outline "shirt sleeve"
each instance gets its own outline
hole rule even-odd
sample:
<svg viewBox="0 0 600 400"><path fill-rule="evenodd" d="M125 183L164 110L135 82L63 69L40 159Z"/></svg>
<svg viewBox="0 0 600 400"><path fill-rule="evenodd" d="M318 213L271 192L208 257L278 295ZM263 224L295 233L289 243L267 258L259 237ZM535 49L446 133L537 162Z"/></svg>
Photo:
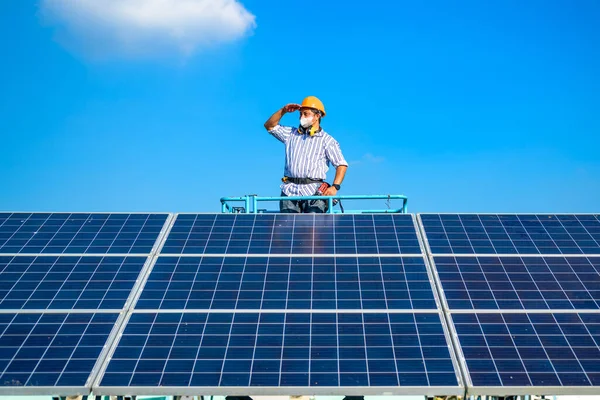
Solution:
<svg viewBox="0 0 600 400"><path fill-rule="evenodd" d="M343 155L339 144L337 141L332 139L328 146L325 149L326 156L330 163L337 168L342 165L349 166Z"/></svg>
<svg viewBox="0 0 600 400"><path fill-rule="evenodd" d="M283 143L287 141L290 136L292 132L292 128L287 126L283 126L278 124L272 129L268 131L270 134Z"/></svg>

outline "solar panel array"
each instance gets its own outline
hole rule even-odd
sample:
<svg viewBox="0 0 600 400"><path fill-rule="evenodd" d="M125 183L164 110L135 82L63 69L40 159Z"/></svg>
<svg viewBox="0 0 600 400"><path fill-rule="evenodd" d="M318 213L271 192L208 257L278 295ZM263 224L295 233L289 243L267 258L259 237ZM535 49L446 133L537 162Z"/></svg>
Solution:
<svg viewBox="0 0 600 400"><path fill-rule="evenodd" d="M154 266L137 304L137 309L226 309L233 310L252 309L256 310L271 309L287 310L386 309L436 309L435 299L423 257L276 257L160 257Z"/></svg>
<svg viewBox="0 0 600 400"><path fill-rule="evenodd" d="M288 214L179 214L162 250L162 254L286 254L370 254L374 255L387 254L422 254L412 215L400 214L375 215L371 214L359 215L307 214L302 215Z"/></svg>
<svg viewBox="0 0 600 400"><path fill-rule="evenodd" d="M0 394L113 394L383 394L460 395L466 387L469 394L593 394L600 384L600 220L597 215L419 214L350 215L210 214L0 213Z"/></svg>
<svg viewBox="0 0 600 400"><path fill-rule="evenodd" d="M588 388L597 393L597 386L600 386L600 350L598 346L600 338L600 313L516 313L482 313L452 314L453 319L473 385L484 387L509 387L513 386L528 387L577 387Z"/></svg>
<svg viewBox="0 0 600 400"><path fill-rule="evenodd" d="M134 254L147 254L151 252L158 236L167 218L167 214L127 214L123 213L113 214L77 213L0 213L0 253L23 254Z"/></svg>
<svg viewBox="0 0 600 400"><path fill-rule="evenodd" d="M462 360L470 394L518 394L589 394L596 393L600 384L600 222L598 215L419 214L419 218L444 306L449 315L450 327L457 335L459 352Z"/></svg>
<svg viewBox="0 0 600 400"><path fill-rule="evenodd" d="M100 356L119 315L118 313L0 313L0 381L4 392L11 393L11 388L28 387L43 387L39 393L54 394L55 387L72 388L82 391L89 382L91 372ZM15 394L23 392L14 390Z"/></svg>
<svg viewBox="0 0 600 400"><path fill-rule="evenodd" d="M600 309L600 257L542 257L536 256L506 257L490 256L462 257L434 256L438 275L443 287L449 309L528 309L552 309L556 310L573 309Z"/></svg>
<svg viewBox="0 0 600 400"><path fill-rule="evenodd" d="M131 314L103 372L98 377L95 393L118 394L125 390L159 394L196 394L204 388L215 394L245 393L310 394L385 393L462 392L459 375L432 284L432 279L412 215L234 214L179 214L176 219L140 292Z"/></svg>
<svg viewBox="0 0 600 400"><path fill-rule="evenodd" d="M0 256L0 309L17 310L76 309L122 309L132 290L147 259L147 257L91 256Z"/></svg>
<svg viewBox="0 0 600 400"><path fill-rule="evenodd" d="M426 234L429 248L432 254L476 254L480 255L513 254L600 254L600 218L596 215L572 215L504 214L420 214L419 216Z"/></svg>
<svg viewBox="0 0 600 400"><path fill-rule="evenodd" d="M399 389L403 387L456 386L456 374L438 313L279 313L194 313L134 313L128 323L101 383L102 386L141 387L154 387L169 391L178 391L169 387L240 388L278 388L285 393L285 387L294 387L302 392L324 388L351 388L387 387Z"/></svg>
<svg viewBox="0 0 600 400"><path fill-rule="evenodd" d="M116 335L136 287L149 264L159 237L166 227L169 214L43 213L0 213L0 394L47 394L58 395L89 394L93 376L101 365L112 338Z"/></svg>

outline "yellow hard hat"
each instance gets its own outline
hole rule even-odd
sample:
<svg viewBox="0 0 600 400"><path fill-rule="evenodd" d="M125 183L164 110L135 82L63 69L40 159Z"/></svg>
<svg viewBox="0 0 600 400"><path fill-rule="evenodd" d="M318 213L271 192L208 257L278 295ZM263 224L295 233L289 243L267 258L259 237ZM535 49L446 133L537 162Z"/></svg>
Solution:
<svg viewBox="0 0 600 400"><path fill-rule="evenodd" d="M320 110L323 116L327 115L326 114L325 109L323 104L317 97L313 96L307 96L303 101L301 105L302 108L310 108Z"/></svg>

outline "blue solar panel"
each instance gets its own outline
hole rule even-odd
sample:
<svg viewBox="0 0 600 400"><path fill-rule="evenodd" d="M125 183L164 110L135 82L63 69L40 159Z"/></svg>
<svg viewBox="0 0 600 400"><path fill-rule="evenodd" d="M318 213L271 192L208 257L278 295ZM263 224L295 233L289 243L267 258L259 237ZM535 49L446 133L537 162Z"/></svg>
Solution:
<svg viewBox="0 0 600 400"><path fill-rule="evenodd" d="M213 257L181 257L161 256L154 266L136 307L140 309L257 309L330 309L437 309L423 257Z"/></svg>
<svg viewBox="0 0 600 400"><path fill-rule="evenodd" d="M364 313L152 313L134 313L128 322L100 383L100 387L177 387L218 388L237 387L252 392L252 387L289 387L314 389L320 387L386 387L392 390L408 386L458 386L457 377L438 313Z"/></svg>
<svg viewBox="0 0 600 400"><path fill-rule="evenodd" d="M84 388L113 328L119 314L56 314L52 313L44 314L25 313L23 314L0 314L0 394L8 387L34 386L47 387L79 387ZM55 393L52 388L48 393Z"/></svg>
<svg viewBox="0 0 600 400"><path fill-rule="evenodd" d="M422 254L412 216L403 214L373 215L346 215L308 214L302 215L282 214L179 214L162 251L163 254L358 254Z"/></svg>
<svg viewBox="0 0 600 400"><path fill-rule="evenodd" d="M0 253L55 254L102 254L106 253L117 254L145 254L150 253L167 218L167 214L104 214L66 213L0 213Z"/></svg>
<svg viewBox="0 0 600 400"><path fill-rule="evenodd" d="M595 310L600 309L600 257L541 257L537 256L523 257L496 257L492 256L482 257L459 257L440 256L433 258L449 309L560 309Z"/></svg>
<svg viewBox="0 0 600 400"><path fill-rule="evenodd" d="M523 214L519 215L497 214L420 214L420 218L424 226L429 246L433 254L577 254L600 254L600 221L597 215L541 215Z"/></svg>
<svg viewBox="0 0 600 400"><path fill-rule="evenodd" d="M130 257L108 256L104 257L86 256L0 256L0 309L34 309L38 310L53 309L122 309L146 261L146 257Z"/></svg>
<svg viewBox="0 0 600 400"><path fill-rule="evenodd" d="M490 387L585 387L600 386L600 314L596 313L519 313L500 313L484 314L453 314L452 318L473 386Z"/></svg>

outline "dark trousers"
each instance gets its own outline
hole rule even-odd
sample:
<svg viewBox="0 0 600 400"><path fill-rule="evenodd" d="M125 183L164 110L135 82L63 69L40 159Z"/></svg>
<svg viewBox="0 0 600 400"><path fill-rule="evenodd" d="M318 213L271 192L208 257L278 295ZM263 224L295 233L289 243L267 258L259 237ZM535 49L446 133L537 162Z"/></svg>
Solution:
<svg viewBox="0 0 600 400"><path fill-rule="evenodd" d="M328 205L327 201L323 200L280 200L280 213L325 213L328 209ZM286 194L282 192L281 196L286 198Z"/></svg>

